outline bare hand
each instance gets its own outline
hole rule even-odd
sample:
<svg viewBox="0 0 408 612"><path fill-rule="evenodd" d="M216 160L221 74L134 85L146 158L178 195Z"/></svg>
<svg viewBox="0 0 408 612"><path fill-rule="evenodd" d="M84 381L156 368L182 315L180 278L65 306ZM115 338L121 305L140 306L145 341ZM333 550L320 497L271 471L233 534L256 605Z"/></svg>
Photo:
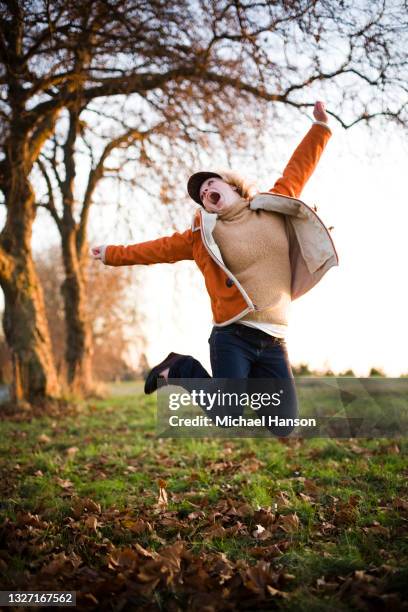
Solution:
<svg viewBox="0 0 408 612"><path fill-rule="evenodd" d="M103 260L103 256L104 252L105 249L103 245L99 245L101 246L92 247L90 250L90 255L96 260Z"/></svg>
<svg viewBox="0 0 408 612"><path fill-rule="evenodd" d="M320 121L327 123L329 118L325 110L325 106L324 102L318 100L315 104L313 112L313 117L314 115L315 120Z"/></svg>

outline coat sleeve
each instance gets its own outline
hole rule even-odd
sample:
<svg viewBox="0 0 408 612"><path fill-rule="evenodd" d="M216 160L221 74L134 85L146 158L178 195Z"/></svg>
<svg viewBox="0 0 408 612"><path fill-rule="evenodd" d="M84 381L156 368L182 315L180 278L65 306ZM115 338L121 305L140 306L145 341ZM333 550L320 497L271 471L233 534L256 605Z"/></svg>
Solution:
<svg viewBox="0 0 408 612"><path fill-rule="evenodd" d="M310 129L299 145L297 147L285 168L282 176L275 183L269 192L285 195L296 198L299 197L306 183L315 169L325 147L331 136L331 131L329 127L316 123Z"/></svg>
<svg viewBox="0 0 408 612"><path fill-rule="evenodd" d="M173 263L182 260L193 260L193 242L191 228L182 233L177 232L170 236L161 238L154 240L127 246L115 245L108 245L105 250L104 263L111 266L138 265L146 265L160 263Z"/></svg>

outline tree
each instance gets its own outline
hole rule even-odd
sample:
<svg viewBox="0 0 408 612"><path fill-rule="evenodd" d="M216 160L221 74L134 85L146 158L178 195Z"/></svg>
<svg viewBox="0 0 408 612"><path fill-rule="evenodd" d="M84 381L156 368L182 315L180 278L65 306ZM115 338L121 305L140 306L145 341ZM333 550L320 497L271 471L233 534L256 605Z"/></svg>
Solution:
<svg viewBox="0 0 408 612"><path fill-rule="evenodd" d="M98 381L111 381L132 374L135 378L137 371L128 365L126 358L131 338L133 346L136 333L139 357L139 369L144 367L145 355L145 337L142 331L142 317L139 304L126 299L130 285L137 289L137 279L129 269L111 270L102 268L94 262L88 261L86 275L88 280L84 300L84 315L89 324L91 337L90 342L93 348L91 353L89 366ZM63 295L59 289L65 278L65 270L60 248L56 245L42 252L35 260L44 293L47 320L49 325L53 353L61 383L65 388L66 371L69 366L65 359L67 343L70 337L64 330L65 309Z"/></svg>
<svg viewBox="0 0 408 612"><path fill-rule="evenodd" d="M368 375L370 377L385 377L385 373L384 372L381 368L371 367L371 368Z"/></svg>
<svg viewBox="0 0 408 612"><path fill-rule="evenodd" d="M81 201L75 195L76 169L78 149L77 141L86 135L86 126L84 121L80 119L80 109L68 111L68 128L62 134L63 141L59 143L56 133L52 140L52 146L48 156L45 152L36 160L46 185L45 203L38 202L50 212L60 233L65 276L61 283L61 288L64 301L65 323L66 332L65 357L67 368L67 383L74 393L90 393L94 387L91 364L92 346L92 332L86 312L86 303L88 258L87 227L89 212L96 188L106 172L106 164L112 152L121 147L128 147L136 141L142 144L149 136L149 129L144 132L134 129L129 129L119 136L107 142L99 158L95 160L95 153L90 146L91 153L90 168ZM74 220L77 214L78 221Z"/></svg>
<svg viewBox="0 0 408 612"><path fill-rule="evenodd" d="M312 370L310 370L309 365L306 363L300 363L300 364L293 366L292 367L292 371L295 377L296 376L312 376L317 374Z"/></svg>
<svg viewBox="0 0 408 612"><path fill-rule="evenodd" d="M96 0L90 4L63 0L5 0L0 21L1 96L0 187L6 209L6 221L0 235L0 281L5 297L4 331L12 353L14 373L13 398L30 400L59 393L44 310L44 301L33 262L30 241L37 204L30 175L45 142L53 134L58 117L64 108L78 115L92 101L103 113L107 99L117 96L134 99L133 116L146 119L149 128L163 121L189 142L204 141L214 131L226 136L245 137L249 118L260 125L263 119L262 110L254 101L272 102L273 112L278 112L278 105L305 110L313 105L317 83L321 92L331 85L332 114L346 127L381 116L406 125L406 65L403 39L406 16L402 3L394 2L390 8L378 0L355 7L352 2L309 2L305 0L247 2L216 0L162 2L139 0ZM71 269L78 265L75 249L71 246ZM67 225L79 222L66 216ZM336 44L336 55L328 53Z"/></svg>

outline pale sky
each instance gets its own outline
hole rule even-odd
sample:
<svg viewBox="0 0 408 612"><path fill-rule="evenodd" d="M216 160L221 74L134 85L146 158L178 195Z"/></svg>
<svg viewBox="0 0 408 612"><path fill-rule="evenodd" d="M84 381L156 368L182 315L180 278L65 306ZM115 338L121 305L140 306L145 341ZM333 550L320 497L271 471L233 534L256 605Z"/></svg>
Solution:
<svg viewBox="0 0 408 612"><path fill-rule="evenodd" d="M306 295L292 304L289 328L288 349L292 364L307 363L314 369L332 369L335 373L351 368L360 376L366 375L372 366L384 369L387 375L394 376L408 372L408 325L407 255L408 248L407 147L402 130L378 128L371 138L362 125L345 132L331 120L333 135L315 172L300 197L307 203L318 205L318 213L326 224L335 228L332 234L340 259L340 267L331 269L319 284ZM129 285L129 298L138 304L146 317L145 329L148 339L148 359L152 366L170 351L194 355L209 369L208 339L212 324L211 310L202 275L193 262L181 262L176 264L134 267L142 289ZM92 244L116 244L137 242L172 233L170 217L164 206L160 221L152 211L152 204L146 196L130 195L119 214L130 218L130 226L123 228L114 203L118 192L106 188L102 193L106 203L102 213L95 206L89 229ZM271 136L271 151L265 151L265 160L274 159L271 167L254 168L249 155L233 168L252 179L262 176L258 184L262 190L268 189L278 177L296 145L310 126L310 120L301 116L298 133L275 143ZM58 240L51 220L42 212L35 223L33 246L37 250ZM191 215L196 206L191 202ZM190 206L186 195L186 210Z"/></svg>

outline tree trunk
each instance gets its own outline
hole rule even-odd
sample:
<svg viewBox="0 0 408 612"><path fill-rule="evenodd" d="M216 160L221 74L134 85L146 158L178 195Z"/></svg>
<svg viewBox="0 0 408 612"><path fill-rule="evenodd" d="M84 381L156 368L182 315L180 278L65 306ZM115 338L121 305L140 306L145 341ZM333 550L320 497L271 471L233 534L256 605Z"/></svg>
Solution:
<svg viewBox="0 0 408 612"><path fill-rule="evenodd" d="M28 178L29 170L25 160L25 149L17 143L17 135L10 142L6 179L3 189L7 211L7 218L0 236L0 283L4 291L5 307L3 322L6 340L11 351L14 377L11 393L12 399L18 402L33 402L49 397L56 397L59 393L59 384L54 365L42 288L37 275L31 253L32 226L35 214L34 193Z"/></svg>
<svg viewBox="0 0 408 612"><path fill-rule="evenodd" d="M67 230L62 237L63 258L66 277L61 287L64 303L66 327L66 351L67 377L69 386L72 391L79 394L92 392L94 388L91 359L92 355L92 336L85 308L85 263L81 263L76 251L76 236L74 230Z"/></svg>
<svg viewBox="0 0 408 612"><path fill-rule="evenodd" d="M3 322L5 336L12 353L13 379L11 394L12 399L17 402L27 401L31 403L49 397L56 397L59 393L59 385L54 366L51 346L45 312L42 290L30 255L27 261L23 256L19 259L15 258L15 271L10 282L2 282L5 299L5 308Z"/></svg>

